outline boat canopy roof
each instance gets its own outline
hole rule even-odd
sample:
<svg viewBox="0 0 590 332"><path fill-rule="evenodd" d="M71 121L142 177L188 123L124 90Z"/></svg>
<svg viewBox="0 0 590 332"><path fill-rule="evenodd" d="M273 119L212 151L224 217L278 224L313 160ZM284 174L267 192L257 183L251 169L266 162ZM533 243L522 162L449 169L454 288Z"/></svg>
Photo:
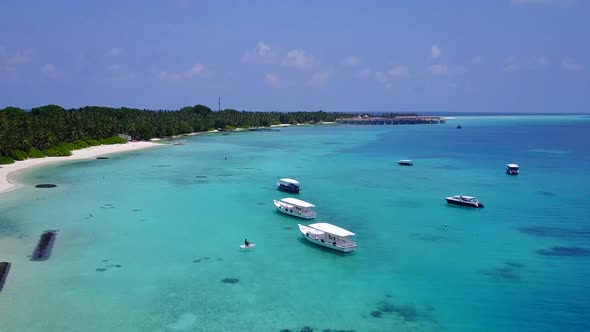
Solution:
<svg viewBox="0 0 590 332"><path fill-rule="evenodd" d="M402 159L402 160L397 161L399 162L412 162L412 160Z"/></svg>
<svg viewBox="0 0 590 332"><path fill-rule="evenodd" d="M307 208L310 207L314 207L316 206L312 204L295 198L287 197L289 198L285 198L281 199L281 201L286 203L298 206Z"/></svg>
<svg viewBox="0 0 590 332"><path fill-rule="evenodd" d="M461 199L473 200L477 198L474 196L458 195L454 197L456 197L463 198Z"/></svg>
<svg viewBox="0 0 590 332"><path fill-rule="evenodd" d="M299 185L300 183L296 180L289 178L281 178L280 181L287 183L293 184L295 185Z"/></svg>
<svg viewBox="0 0 590 332"><path fill-rule="evenodd" d="M308 226L315 229L338 236L344 237L348 236L355 235L355 234L347 230L337 226L327 223L315 223L308 225Z"/></svg>
<svg viewBox="0 0 590 332"><path fill-rule="evenodd" d="M519 168L519 165L514 163L510 163L512 164L507 164L507 167L512 168Z"/></svg>

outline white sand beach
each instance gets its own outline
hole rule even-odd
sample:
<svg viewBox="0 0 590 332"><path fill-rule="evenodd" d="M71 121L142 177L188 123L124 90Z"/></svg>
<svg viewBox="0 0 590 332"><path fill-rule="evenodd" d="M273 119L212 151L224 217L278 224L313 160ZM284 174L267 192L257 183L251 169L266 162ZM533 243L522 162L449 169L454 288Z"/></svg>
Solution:
<svg viewBox="0 0 590 332"><path fill-rule="evenodd" d="M72 155L67 157L54 157L36 158L20 161L16 161L14 164L0 165L0 193L10 191L19 187L19 184L15 183L10 179L10 175L15 172L39 166L57 162L86 159L121 152L125 152L159 146L164 146L163 144L141 141L139 142L132 142L124 144L102 145L72 151Z"/></svg>

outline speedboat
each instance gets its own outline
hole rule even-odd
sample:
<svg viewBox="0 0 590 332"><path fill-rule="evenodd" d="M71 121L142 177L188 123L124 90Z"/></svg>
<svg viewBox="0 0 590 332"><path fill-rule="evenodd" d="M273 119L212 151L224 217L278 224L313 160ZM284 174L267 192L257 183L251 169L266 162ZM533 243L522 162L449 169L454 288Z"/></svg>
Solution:
<svg viewBox="0 0 590 332"><path fill-rule="evenodd" d="M518 175L519 173L519 165L514 163L512 163L506 165L506 173L512 175Z"/></svg>
<svg viewBox="0 0 590 332"><path fill-rule="evenodd" d="M311 219L315 218L317 214L314 209L315 205L298 199L288 197L290 198L284 198L280 200L273 200L274 204L279 212L289 215L305 219Z"/></svg>
<svg viewBox="0 0 590 332"><path fill-rule="evenodd" d="M309 241L318 245L343 252L350 252L356 249L357 246L355 242L350 239L350 236L354 236L355 234L347 230L328 223L315 223L307 226L299 224L298 225L303 237Z"/></svg>
<svg viewBox="0 0 590 332"><path fill-rule="evenodd" d="M411 160L399 160L398 163L400 165L408 166L412 166L413 165L413 161Z"/></svg>
<svg viewBox="0 0 590 332"><path fill-rule="evenodd" d="M296 180L288 178L281 178L277 183L277 188L282 191L293 193L299 193L300 189L300 183Z"/></svg>
<svg viewBox="0 0 590 332"><path fill-rule="evenodd" d="M473 196L457 195L449 197L446 197L446 202L450 204L469 207L479 208L483 208L485 204L480 203L477 198Z"/></svg>

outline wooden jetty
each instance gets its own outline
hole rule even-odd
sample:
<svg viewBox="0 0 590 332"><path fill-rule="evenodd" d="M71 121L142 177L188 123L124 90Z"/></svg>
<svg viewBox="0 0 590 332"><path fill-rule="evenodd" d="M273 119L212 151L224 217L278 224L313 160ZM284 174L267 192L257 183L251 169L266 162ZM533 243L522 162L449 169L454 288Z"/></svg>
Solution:
<svg viewBox="0 0 590 332"><path fill-rule="evenodd" d="M365 115L351 118L342 118L336 119L336 122L340 124L365 125L392 125L415 124L440 124L445 123L445 117L429 116L406 116L384 117L373 117Z"/></svg>

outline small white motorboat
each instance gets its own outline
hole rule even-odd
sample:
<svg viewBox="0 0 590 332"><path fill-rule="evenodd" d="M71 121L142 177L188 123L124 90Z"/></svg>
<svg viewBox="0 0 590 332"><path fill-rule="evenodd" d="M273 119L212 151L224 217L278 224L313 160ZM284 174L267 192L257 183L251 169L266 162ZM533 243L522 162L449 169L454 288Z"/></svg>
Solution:
<svg viewBox="0 0 590 332"><path fill-rule="evenodd" d="M255 247L255 244L251 243L253 244L246 245L244 244L240 245L240 248L243 249L251 249Z"/></svg>
<svg viewBox="0 0 590 332"><path fill-rule="evenodd" d="M445 198L447 202L448 203L454 205L469 207L478 208L483 208L484 204L480 202L479 201L476 197L472 196L460 195L456 195L454 196L447 197Z"/></svg>
<svg viewBox="0 0 590 332"><path fill-rule="evenodd" d="M277 183L277 187L278 189L286 192L295 193L299 193L300 189L300 183L296 180L288 178L281 178Z"/></svg>
<svg viewBox="0 0 590 332"><path fill-rule="evenodd" d="M407 166L411 166L413 165L413 161L411 160L399 160L398 163L400 165Z"/></svg>

